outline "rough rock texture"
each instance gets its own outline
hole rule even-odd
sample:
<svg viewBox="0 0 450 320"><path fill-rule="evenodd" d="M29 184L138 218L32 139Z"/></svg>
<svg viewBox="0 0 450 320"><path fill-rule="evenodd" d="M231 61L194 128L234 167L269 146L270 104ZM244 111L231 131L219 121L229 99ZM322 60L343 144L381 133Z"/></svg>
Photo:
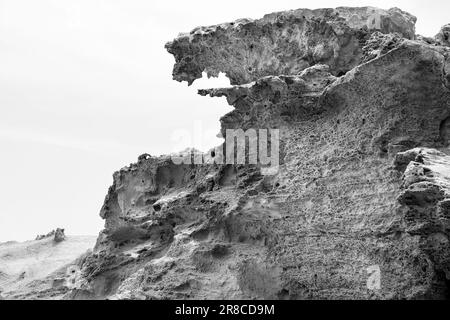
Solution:
<svg viewBox="0 0 450 320"><path fill-rule="evenodd" d="M259 21L239 20L230 24L196 29L188 35L183 35L166 46L176 59L174 78L192 83L205 69L211 76L225 71L236 87L199 90L201 95L224 96L235 109L221 119L223 135L228 128L280 128L281 164L277 175L264 175L261 167L253 165L219 165L212 163L217 153L203 155L206 165L175 165L169 156L155 157L145 154L139 157L138 162L116 172L101 212L105 225L93 253L81 261L82 278L64 298L155 299L412 299L450 298L449 216L450 210L450 48L422 37L414 41L414 17L398 9L384 10L372 8L339 8L314 10L303 9L268 15ZM373 269L381 272L381 287L367 286Z"/></svg>
<svg viewBox="0 0 450 320"><path fill-rule="evenodd" d="M437 42L441 45L446 46L450 46L450 24L446 24L448 25L443 26L438 34L435 38Z"/></svg>
<svg viewBox="0 0 450 320"><path fill-rule="evenodd" d="M245 84L268 75L294 75L313 65L320 63L329 65L332 74L341 75L361 63L362 49L367 39L374 30L387 34L396 32L409 39L414 38L416 17L395 8L387 11L371 7L354 8L342 7L334 9L319 9L315 10L303 9L270 14L259 20L240 19L234 22L213 26L196 28L188 34L182 34L176 39L166 45L167 50L175 56L176 62L173 73L174 79L180 81L186 81L190 84L196 79L201 78L203 70L210 76L216 76L223 71L230 79L232 84Z"/></svg>

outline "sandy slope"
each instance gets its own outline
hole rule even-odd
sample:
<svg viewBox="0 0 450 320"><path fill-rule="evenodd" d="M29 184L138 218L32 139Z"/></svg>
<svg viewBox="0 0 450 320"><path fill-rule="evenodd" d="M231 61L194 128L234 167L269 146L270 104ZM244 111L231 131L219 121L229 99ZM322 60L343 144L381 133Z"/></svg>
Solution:
<svg viewBox="0 0 450 320"><path fill-rule="evenodd" d="M66 240L60 243L55 243L52 238L36 241L30 241L21 243L11 242L0 244L0 291L5 298L20 291L22 295L26 289L31 283L45 279L64 268L71 265L75 260L94 246L96 240L96 236L68 236Z"/></svg>

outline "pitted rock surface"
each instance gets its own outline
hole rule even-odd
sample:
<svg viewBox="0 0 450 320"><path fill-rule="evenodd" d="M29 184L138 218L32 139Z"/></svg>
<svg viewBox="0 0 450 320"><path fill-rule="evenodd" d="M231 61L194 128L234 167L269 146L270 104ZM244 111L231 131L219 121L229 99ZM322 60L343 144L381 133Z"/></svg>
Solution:
<svg viewBox="0 0 450 320"><path fill-rule="evenodd" d="M385 34L398 33L409 40L415 37L415 17L396 8L386 10L370 7L352 8L347 6L334 9L319 9L315 10L301 9L269 14L258 20L243 19L230 23L207 27L199 27L186 34L182 34L176 39L166 45L167 50L174 55L176 62L173 73L174 79L180 81L186 81L190 84L197 79L202 77L202 72L207 72L208 76L216 76L223 71L230 79L232 84L244 84L269 75L295 75L307 68L316 64L328 64L333 75L341 75L361 63L362 48L372 32L377 31Z"/></svg>

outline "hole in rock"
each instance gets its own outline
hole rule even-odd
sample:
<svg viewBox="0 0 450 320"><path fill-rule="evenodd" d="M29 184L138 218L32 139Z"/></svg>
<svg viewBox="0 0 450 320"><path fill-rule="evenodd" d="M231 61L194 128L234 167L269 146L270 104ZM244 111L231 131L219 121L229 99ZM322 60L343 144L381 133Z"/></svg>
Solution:
<svg viewBox="0 0 450 320"><path fill-rule="evenodd" d="M223 72L219 73L218 77L208 77L204 71L202 79L198 79L189 87L182 87L175 92L183 91L183 110L172 116L179 124L178 129L173 131L171 137L169 137L172 142L171 152L177 153L184 150L193 148L201 152L205 153L222 144L225 140L217 135L221 128L219 119L234 109L232 106L228 105L225 97L218 98L214 97L213 98L197 95L198 89L207 89L226 88L231 87L230 81Z"/></svg>

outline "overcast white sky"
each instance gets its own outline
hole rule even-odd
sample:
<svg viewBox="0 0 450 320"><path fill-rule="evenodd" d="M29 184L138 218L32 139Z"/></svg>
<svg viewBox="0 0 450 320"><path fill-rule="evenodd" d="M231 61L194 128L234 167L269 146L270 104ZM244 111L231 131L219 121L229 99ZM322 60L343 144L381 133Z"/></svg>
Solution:
<svg viewBox="0 0 450 320"><path fill-rule="evenodd" d="M230 110L223 99L210 99L196 95L195 87L226 86L227 80L201 81L192 87L170 80L174 59L165 51L164 44L172 39L180 32L186 32L200 25L209 25L246 17L258 18L267 13L288 9L370 5L388 9L397 6L418 16L417 32L429 36L435 35L442 25L450 22L450 1L387 1L317 0L313 1L265 0L253 1L231 0L150 1L126 0L117 1L83 0L74 1L60 0L0 0L0 241L29 239L58 227L65 227L69 234L97 234L104 225L98 214L111 181L113 172L136 160L139 155L146 152L156 155L172 152L184 146L173 140L173 134L182 130L193 133L201 129L210 139L184 142L185 146L193 145L206 150L219 142L212 136L219 131L219 118Z"/></svg>

